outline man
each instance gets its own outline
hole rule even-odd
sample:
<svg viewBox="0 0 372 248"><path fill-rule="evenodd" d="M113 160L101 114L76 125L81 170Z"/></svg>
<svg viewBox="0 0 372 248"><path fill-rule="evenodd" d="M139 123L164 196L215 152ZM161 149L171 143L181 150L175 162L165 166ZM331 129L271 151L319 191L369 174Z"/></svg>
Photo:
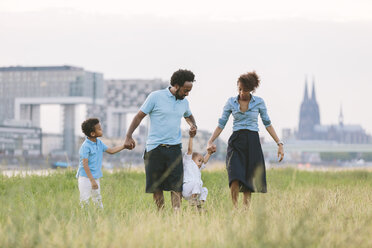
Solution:
<svg viewBox="0 0 372 248"><path fill-rule="evenodd" d="M150 118L150 128L146 143L146 149L144 154L144 158L146 175L146 193L153 193L154 200L159 210L164 207L164 198L163 191L171 191L171 200L173 209L176 210L180 208L183 177L183 167L181 145L182 139L180 125L183 116L190 126L190 135L195 135L197 130L194 118L190 110L188 101L185 98L192 89L195 75L190 71L181 69L173 73L170 84L172 86L165 89L152 92L147 98L137 114L134 118L127 132L124 145L133 149L135 146L135 142L132 137L133 132L138 126L147 114Z"/></svg>

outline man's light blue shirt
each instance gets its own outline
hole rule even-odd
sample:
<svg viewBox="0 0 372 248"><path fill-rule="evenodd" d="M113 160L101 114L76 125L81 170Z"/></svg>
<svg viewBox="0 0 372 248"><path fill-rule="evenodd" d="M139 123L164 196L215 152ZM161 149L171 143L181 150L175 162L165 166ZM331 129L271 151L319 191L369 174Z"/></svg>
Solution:
<svg viewBox="0 0 372 248"><path fill-rule="evenodd" d="M230 114L234 115L233 116L233 131L235 131L243 129L247 129L253 131L259 131L258 124L258 114L260 114L261 119L266 128L271 125L271 122L267 112L267 109L264 101L261 97L251 95L251 100L250 100L248 109L245 113L240 110L240 105L238 99L239 96L229 98L224 107L223 112L221 117L218 121L218 126L223 130L229 118Z"/></svg>
<svg viewBox="0 0 372 248"><path fill-rule="evenodd" d="M146 152L150 151L159 145L162 144L174 145L182 143L181 129L180 126L182 117L188 117L192 114L189 108L189 104L187 99L180 100L176 100L176 97L171 93L169 88L166 89L155 91L149 95L140 109L144 113L149 115L150 121L150 129L146 144Z"/></svg>
<svg viewBox="0 0 372 248"><path fill-rule="evenodd" d="M97 179L102 177L102 162L103 154L107 149L108 148L102 141L97 138L95 143L92 141L87 138L86 138L81 147L79 153L80 158L78 171L77 172L76 177L82 176L84 177L88 177L83 167L83 159L88 159L88 165L92 174L93 178Z"/></svg>

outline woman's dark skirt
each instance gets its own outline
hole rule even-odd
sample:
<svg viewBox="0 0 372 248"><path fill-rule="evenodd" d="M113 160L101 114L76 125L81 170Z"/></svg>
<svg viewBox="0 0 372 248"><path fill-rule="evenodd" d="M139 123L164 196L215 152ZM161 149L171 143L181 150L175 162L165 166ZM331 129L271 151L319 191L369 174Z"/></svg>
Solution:
<svg viewBox="0 0 372 248"><path fill-rule="evenodd" d="M231 188L231 183L236 180L239 180L240 192L247 192L245 191L266 193L267 191L265 165L264 158L259 138L258 132L245 129L242 130L234 131L229 139L226 158L226 163L229 180L229 185Z"/></svg>

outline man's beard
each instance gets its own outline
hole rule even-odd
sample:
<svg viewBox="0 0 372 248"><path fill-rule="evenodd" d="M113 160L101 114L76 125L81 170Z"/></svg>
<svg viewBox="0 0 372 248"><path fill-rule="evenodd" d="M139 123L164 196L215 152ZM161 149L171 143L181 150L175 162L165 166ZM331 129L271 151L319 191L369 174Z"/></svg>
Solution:
<svg viewBox="0 0 372 248"><path fill-rule="evenodd" d="M179 89L177 89L175 93L176 100L182 100L186 97L184 96L181 97L179 94Z"/></svg>

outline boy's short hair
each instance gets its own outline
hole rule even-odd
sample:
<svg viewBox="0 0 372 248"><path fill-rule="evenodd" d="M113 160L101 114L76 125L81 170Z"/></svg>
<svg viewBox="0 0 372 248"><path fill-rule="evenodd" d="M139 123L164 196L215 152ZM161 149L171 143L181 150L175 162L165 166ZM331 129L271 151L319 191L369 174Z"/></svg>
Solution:
<svg viewBox="0 0 372 248"><path fill-rule="evenodd" d="M100 121L96 118L90 118L86 120L81 124L82 131L86 136L91 137L91 132L95 132L95 124L96 126L99 122Z"/></svg>

